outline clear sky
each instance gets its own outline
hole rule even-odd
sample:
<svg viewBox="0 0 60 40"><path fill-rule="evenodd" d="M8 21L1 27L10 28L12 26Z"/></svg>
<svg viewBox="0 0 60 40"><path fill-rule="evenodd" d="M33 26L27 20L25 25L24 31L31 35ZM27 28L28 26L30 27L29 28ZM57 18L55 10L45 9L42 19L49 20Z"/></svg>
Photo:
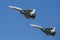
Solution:
<svg viewBox="0 0 60 40"><path fill-rule="evenodd" d="M60 1L58 0L1 0L0 3L0 40L60 40L60 24L59 26L60 22L59 19L60 21ZM36 9L36 13L37 15L35 19L34 20L30 19L27 19L23 16L25 15L23 15L19 12L15 10L10 9L8 6L11 6L9 5L20 7L23 9L30 9L28 8ZM34 28L28 25L30 24L35 24L39 25L43 27L56 27L56 31L57 33L54 37L52 36L48 36L43 33L43 32L38 29Z"/></svg>

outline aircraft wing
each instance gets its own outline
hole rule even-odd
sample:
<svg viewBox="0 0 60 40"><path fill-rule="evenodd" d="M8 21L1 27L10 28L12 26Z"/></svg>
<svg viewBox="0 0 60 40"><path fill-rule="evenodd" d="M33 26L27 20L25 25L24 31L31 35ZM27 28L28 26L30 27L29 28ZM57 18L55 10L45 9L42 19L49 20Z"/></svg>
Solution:
<svg viewBox="0 0 60 40"><path fill-rule="evenodd" d="M24 14L24 16L28 19L31 17L27 14Z"/></svg>
<svg viewBox="0 0 60 40"><path fill-rule="evenodd" d="M22 10L21 8L13 6L7 6L11 8L19 11Z"/></svg>
<svg viewBox="0 0 60 40"><path fill-rule="evenodd" d="M45 29L40 26L32 24L29 25L37 28L42 30L40 31L43 31L46 35L50 35L49 34L46 30L45 32Z"/></svg>
<svg viewBox="0 0 60 40"><path fill-rule="evenodd" d="M42 30L40 31L43 31L47 36L52 35L54 36L56 34L55 30L55 26L54 28L43 28L40 26L32 24L29 25L37 28ZM52 32L52 33L51 34L51 32ZM54 33L53 34L53 32L54 32Z"/></svg>
<svg viewBox="0 0 60 40"><path fill-rule="evenodd" d="M55 27L53 28L46 28L43 30L42 30L45 34L50 35L54 35L53 32L55 32ZM51 33L53 34L50 34Z"/></svg>
<svg viewBox="0 0 60 40"><path fill-rule="evenodd" d="M45 29L50 31L53 32L55 31L55 27L53 28L45 28Z"/></svg>

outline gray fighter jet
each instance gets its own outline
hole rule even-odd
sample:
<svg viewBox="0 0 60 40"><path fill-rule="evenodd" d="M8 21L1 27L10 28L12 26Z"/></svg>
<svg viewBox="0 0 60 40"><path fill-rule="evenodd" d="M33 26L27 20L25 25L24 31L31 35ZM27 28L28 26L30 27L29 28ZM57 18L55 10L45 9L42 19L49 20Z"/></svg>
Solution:
<svg viewBox="0 0 60 40"><path fill-rule="evenodd" d="M7 6L10 7L12 9L14 9L21 12L27 19L32 18L33 20L36 16L35 11L35 9L32 9L24 10L18 7L12 6Z"/></svg>
<svg viewBox="0 0 60 40"><path fill-rule="evenodd" d="M44 28L40 26L32 24L29 25L39 29L45 33L45 34L49 36L50 35L55 36L56 33L55 28L56 27L52 28Z"/></svg>

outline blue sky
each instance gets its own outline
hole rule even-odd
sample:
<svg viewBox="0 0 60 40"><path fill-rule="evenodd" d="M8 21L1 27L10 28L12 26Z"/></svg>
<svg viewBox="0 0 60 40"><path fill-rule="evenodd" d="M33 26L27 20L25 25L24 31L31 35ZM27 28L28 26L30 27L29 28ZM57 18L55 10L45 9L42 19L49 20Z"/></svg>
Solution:
<svg viewBox="0 0 60 40"><path fill-rule="evenodd" d="M0 3L0 40L60 40L60 26L59 23L60 25L59 19L60 21L60 1L58 0L4 0L6 1L1 0ZM8 6L11 6L9 5L20 7L23 9L35 8L36 9L36 13L37 15L35 19L34 20L30 19L26 19L21 13L15 10L10 9ZM35 24L45 27L56 27L56 31L57 33L54 37L52 36L47 36L41 31L40 30L29 26L29 24L32 24L30 23Z"/></svg>

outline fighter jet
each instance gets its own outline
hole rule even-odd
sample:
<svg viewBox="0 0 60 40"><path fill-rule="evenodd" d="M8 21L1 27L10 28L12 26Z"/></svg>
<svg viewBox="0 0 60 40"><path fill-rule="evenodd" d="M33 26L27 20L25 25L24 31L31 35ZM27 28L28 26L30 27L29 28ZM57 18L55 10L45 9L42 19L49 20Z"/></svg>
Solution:
<svg viewBox="0 0 60 40"><path fill-rule="evenodd" d="M32 26L41 30L42 31L48 36L50 35L55 36L56 33L55 28L56 27L52 28L44 28L40 26L32 24L29 25Z"/></svg>
<svg viewBox="0 0 60 40"><path fill-rule="evenodd" d="M30 9L24 10L18 7L12 6L7 6L10 7L12 9L14 9L22 13L27 19L32 18L33 20L36 16L35 11L35 9Z"/></svg>

